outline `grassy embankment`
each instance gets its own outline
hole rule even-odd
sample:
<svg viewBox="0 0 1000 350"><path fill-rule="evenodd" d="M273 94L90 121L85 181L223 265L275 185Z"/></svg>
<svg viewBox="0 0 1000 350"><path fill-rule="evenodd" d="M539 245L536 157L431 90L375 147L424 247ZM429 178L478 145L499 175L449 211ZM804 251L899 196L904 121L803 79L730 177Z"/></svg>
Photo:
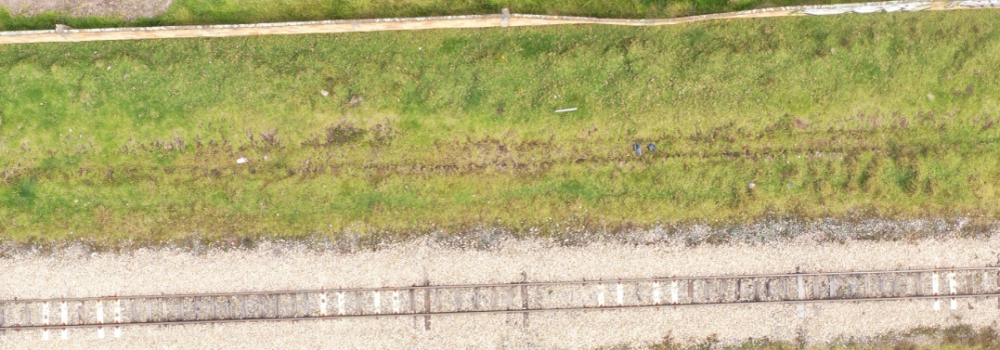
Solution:
<svg viewBox="0 0 1000 350"><path fill-rule="evenodd" d="M255 23L287 21L428 16L482 14L496 14L506 7L515 13L565 15L623 18L666 18L743 10L763 7L854 2L850 0L663 0L631 1L551 0L542 1L528 0L347 0L174 0L166 13L150 18L142 18L131 21L113 17L78 17L60 13L46 13L36 16L11 16L9 11L0 8L0 30L52 29L57 24L66 24L76 28L90 28L139 26Z"/></svg>
<svg viewBox="0 0 1000 350"><path fill-rule="evenodd" d="M345 230L415 232L436 228L461 229L476 226L613 229L671 221L751 220L772 214L811 217L854 215L915 216L1000 215L1000 98L1000 23L997 11L751 20L651 28L588 26L507 29L0 46L0 237L19 241L91 238L108 241L177 239L197 232L208 237L334 235ZM659 150L635 157L631 143L655 142ZM579 107L579 111L555 115L553 109Z"/></svg>

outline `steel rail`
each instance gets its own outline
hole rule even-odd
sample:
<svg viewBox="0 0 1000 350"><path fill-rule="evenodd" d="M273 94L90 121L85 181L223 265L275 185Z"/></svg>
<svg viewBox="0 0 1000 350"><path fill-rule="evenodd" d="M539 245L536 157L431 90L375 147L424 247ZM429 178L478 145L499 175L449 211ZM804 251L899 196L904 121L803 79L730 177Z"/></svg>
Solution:
<svg viewBox="0 0 1000 350"><path fill-rule="evenodd" d="M968 294L917 296L877 297L801 300L749 301L693 303L683 304L656 304L580 307L491 310L476 310L386 314L333 315L319 316L272 317L215 319L170 321L114 323L95 324L49 325L16 326L0 327L0 330L53 330L87 328L110 328L132 326L161 326L250 322L303 321L360 318L417 317L456 315L494 314L516 314L550 312L594 311L616 310L672 308L698 306L725 306L775 304L799 304L865 302L941 299L989 298L1000 297L1000 293L978 293Z"/></svg>
<svg viewBox="0 0 1000 350"><path fill-rule="evenodd" d="M593 284L627 283L692 280L717 280L804 277L858 275L924 273L966 271L995 271L1000 272L1000 266L980 267L923 268L919 269L819 272L731 275L697 276L669 276L638 278L604 279L588 280L519 282L453 285L419 285L396 287L375 287L286 290L231 292L186 293L174 294L161 294L85 297L20 299L0 300L0 304L39 303L48 302L75 302L82 301L148 299L247 296L304 294L320 293L392 291L439 289L481 288L500 287Z"/></svg>

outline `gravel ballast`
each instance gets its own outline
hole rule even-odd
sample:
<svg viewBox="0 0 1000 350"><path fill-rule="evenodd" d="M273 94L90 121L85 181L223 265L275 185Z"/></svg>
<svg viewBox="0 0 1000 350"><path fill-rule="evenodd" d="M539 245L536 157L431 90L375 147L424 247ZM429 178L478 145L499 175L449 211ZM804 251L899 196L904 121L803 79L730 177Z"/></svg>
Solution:
<svg viewBox="0 0 1000 350"><path fill-rule="evenodd" d="M776 238L764 243L691 244L665 241L641 244L618 241L600 241L569 246L548 240L494 237L494 242L484 249L464 248L431 238L393 244L377 250L344 251L310 248L300 243L263 243L252 249L138 249L124 254L94 253L79 246L45 253L24 249L7 251L0 261L0 299L199 292L247 291L309 288L406 286L422 283L426 277L433 284L453 284L521 281L523 271L531 281L668 276L802 272L995 265L1000 248L999 235L985 235L979 238L942 237L903 241L828 241L824 235L801 234L792 239ZM800 335L812 343L909 330L915 327L956 325L996 326L997 300L961 301L958 310L931 311L931 301L826 304L807 307L807 318L800 319L795 305L711 306L672 309L533 314L528 328L520 326L520 316L490 315L434 317L430 332L415 327L412 317L313 322L127 328L122 339L97 340L93 330L73 330L68 341L55 339L43 345L56 348L441 348L569 348L649 344L669 335L675 340L688 343L700 341L713 334L722 342L739 342L751 337L793 341ZM39 332L9 332L0 338L0 348L43 347Z"/></svg>
<svg viewBox="0 0 1000 350"><path fill-rule="evenodd" d="M76 16L120 16L128 20L134 20L138 18L151 17L164 13L171 4L173 0L0 0L0 6L9 9L12 15L34 16L44 12L56 12Z"/></svg>
<svg viewBox="0 0 1000 350"><path fill-rule="evenodd" d="M243 323L239 324L124 328L122 338L113 338L109 329L106 339L97 339L96 330L71 330L67 340L60 340L58 331L53 331L53 340L42 341L40 331L10 332L0 336L2 348L73 349L116 348L200 349L379 348L435 349L446 348L588 348L626 344L640 346L662 340L666 335L681 343L697 343L713 335L722 343L736 343L748 338L764 338L794 342L800 335L813 344L828 340L873 337L890 332L903 332L919 326L931 327L964 324L996 327L996 300L964 302L958 310L932 311L931 301L908 301L855 304L850 303L807 306L806 319L799 318L797 307L792 305L723 306L633 311L603 311L532 314L528 329L521 326L520 315L443 316L432 318L432 328L428 331L414 325L412 317L288 323Z"/></svg>

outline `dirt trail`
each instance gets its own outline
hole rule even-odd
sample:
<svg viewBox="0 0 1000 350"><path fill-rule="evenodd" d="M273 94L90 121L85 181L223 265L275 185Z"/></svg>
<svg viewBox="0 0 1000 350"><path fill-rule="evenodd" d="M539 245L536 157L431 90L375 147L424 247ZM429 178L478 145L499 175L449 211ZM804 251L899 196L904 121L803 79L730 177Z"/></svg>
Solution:
<svg viewBox="0 0 1000 350"><path fill-rule="evenodd" d="M54 30L0 32L0 44L152 39L243 36L289 34L309 34L459 28L471 28L533 26L569 24L597 24L643 26L666 25L709 20L814 15L831 15L849 13L859 13L987 8L993 5L988 1L920 2L894 2L887 2L769 8L746 11L666 19L609 19L578 17L510 14L381 19L357 20L340 20L232 25L187 26L130 28L86 29L79 30L66 27L61 27Z"/></svg>

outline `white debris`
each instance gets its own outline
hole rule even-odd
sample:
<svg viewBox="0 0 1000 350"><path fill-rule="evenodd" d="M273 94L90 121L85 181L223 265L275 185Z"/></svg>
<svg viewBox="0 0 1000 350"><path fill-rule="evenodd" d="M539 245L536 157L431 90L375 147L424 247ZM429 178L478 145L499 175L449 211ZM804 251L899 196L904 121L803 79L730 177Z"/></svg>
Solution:
<svg viewBox="0 0 1000 350"><path fill-rule="evenodd" d="M243 164L248 162L248 161L245 157L241 157L236 160L237 164Z"/></svg>
<svg viewBox="0 0 1000 350"><path fill-rule="evenodd" d="M329 94L330 93L326 90L321 90L320 92L322 96L327 97Z"/></svg>
<svg viewBox="0 0 1000 350"><path fill-rule="evenodd" d="M834 9L807 9L800 12L808 15L830 15L843 14L851 11L847 8L836 8Z"/></svg>

